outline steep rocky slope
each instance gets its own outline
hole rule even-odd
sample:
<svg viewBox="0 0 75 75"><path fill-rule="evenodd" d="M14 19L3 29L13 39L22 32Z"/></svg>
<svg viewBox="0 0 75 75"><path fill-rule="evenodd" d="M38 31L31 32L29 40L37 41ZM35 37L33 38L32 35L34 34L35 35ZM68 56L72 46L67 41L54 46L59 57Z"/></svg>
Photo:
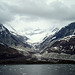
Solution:
<svg viewBox="0 0 75 75"><path fill-rule="evenodd" d="M29 50L30 51L32 46L31 46L24 41L28 39L27 38L23 36L21 36L17 34L12 33L5 27L1 24L0 25L0 43L2 43L8 45L8 46L16 49L25 51Z"/></svg>
<svg viewBox="0 0 75 75"><path fill-rule="evenodd" d="M40 50L47 46L48 44L48 46L52 44L55 40L57 40L61 38L63 38L70 35L75 35L75 22L72 23L64 27L56 33L55 34L48 37L40 44Z"/></svg>
<svg viewBox="0 0 75 75"><path fill-rule="evenodd" d="M75 23L72 23L67 26L63 28L56 33L52 36L49 37L40 44L40 52L42 56L42 59L44 59L51 62L51 61L55 62L59 62L59 60L67 60L65 61L69 60L70 62L70 60L75 61ZM57 61L54 61L55 60Z"/></svg>

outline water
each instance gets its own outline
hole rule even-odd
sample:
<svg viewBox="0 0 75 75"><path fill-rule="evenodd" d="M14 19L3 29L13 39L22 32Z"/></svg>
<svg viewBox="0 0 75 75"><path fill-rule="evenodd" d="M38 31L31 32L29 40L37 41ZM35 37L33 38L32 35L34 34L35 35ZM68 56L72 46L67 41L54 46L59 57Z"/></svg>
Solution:
<svg viewBox="0 0 75 75"><path fill-rule="evenodd" d="M47 64L49 65L44 64L42 65L0 65L0 75L75 75L75 65L73 64L49 64L51 65Z"/></svg>

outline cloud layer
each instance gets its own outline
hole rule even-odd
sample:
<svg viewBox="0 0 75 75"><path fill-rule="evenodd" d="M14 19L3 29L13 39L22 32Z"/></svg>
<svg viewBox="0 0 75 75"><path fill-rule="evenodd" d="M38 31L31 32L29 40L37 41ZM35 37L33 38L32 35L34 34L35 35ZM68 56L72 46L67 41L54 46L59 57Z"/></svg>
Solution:
<svg viewBox="0 0 75 75"><path fill-rule="evenodd" d="M0 0L0 23L7 25L7 26L10 25L15 29L18 31L23 33L24 32L31 32L32 30L34 31L36 29L41 29L46 30L44 29L50 28L50 29L54 27L59 27L60 29L63 25L64 26L73 21L75 21L75 0Z"/></svg>
<svg viewBox="0 0 75 75"><path fill-rule="evenodd" d="M63 0L63 2L59 1L56 1L58 0L48 3L48 1L46 0L37 0L39 1L35 0L15 0L17 1L13 0L2 0L4 1L0 1L0 22L8 22L6 21L10 22L8 21L13 20L14 16L19 15L19 16L23 16L25 19L29 20L42 18L56 20L71 20L69 21L74 20L75 20L75 14L74 16L75 10L74 11L75 8L75 4L71 5L69 3L69 6L67 2L66 5ZM72 0L71 0L71 2L72 4ZM74 3L75 1L73 0L73 1Z"/></svg>

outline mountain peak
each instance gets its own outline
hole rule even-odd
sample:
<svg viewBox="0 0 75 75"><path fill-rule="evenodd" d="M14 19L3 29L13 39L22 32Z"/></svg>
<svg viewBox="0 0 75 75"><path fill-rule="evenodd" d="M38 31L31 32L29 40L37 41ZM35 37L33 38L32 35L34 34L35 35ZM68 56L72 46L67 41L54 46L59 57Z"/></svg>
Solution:
<svg viewBox="0 0 75 75"><path fill-rule="evenodd" d="M4 25L0 23L0 27L2 25Z"/></svg>
<svg viewBox="0 0 75 75"><path fill-rule="evenodd" d="M4 24L0 24L0 32L7 30L6 29L3 25Z"/></svg>
<svg viewBox="0 0 75 75"><path fill-rule="evenodd" d="M0 32L3 33L3 31L7 33L9 33L8 29L2 24L0 24Z"/></svg>
<svg viewBox="0 0 75 75"><path fill-rule="evenodd" d="M0 24L0 28L3 27L3 24Z"/></svg>
<svg viewBox="0 0 75 75"><path fill-rule="evenodd" d="M0 27L4 27L5 28L3 24L0 24Z"/></svg>
<svg viewBox="0 0 75 75"><path fill-rule="evenodd" d="M75 24L75 22L71 22L73 23L69 23L71 24Z"/></svg>
<svg viewBox="0 0 75 75"><path fill-rule="evenodd" d="M55 35L57 39L62 38L66 36L73 35L75 35L75 22L73 22L68 25L62 28L59 32L54 35L54 37Z"/></svg>
<svg viewBox="0 0 75 75"><path fill-rule="evenodd" d="M75 29L75 22L70 23L68 26L65 27L72 29Z"/></svg>
<svg viewBox="0 0 75 75"><path fill-rule="evenodd" d="M66 37L66 36L75 35L75 22L73 22L68 25L59 30L58 32L53 35L46 38L41 44L40 49L44 48L44 46L46 46L48 44L52 45L50 44L52 43L59 39Z"/></svg>

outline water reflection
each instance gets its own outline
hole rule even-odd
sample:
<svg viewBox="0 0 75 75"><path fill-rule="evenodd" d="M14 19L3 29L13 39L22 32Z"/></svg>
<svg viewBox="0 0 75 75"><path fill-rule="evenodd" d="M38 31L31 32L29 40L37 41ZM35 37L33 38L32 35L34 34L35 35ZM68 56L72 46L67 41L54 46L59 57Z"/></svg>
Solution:
<svg viewBox="0 0 75 75"><path fill-rule="evenodd" d="M49 65L0 65L0 75L75 75L75 65L71 64L53 64Z"/></svg>

